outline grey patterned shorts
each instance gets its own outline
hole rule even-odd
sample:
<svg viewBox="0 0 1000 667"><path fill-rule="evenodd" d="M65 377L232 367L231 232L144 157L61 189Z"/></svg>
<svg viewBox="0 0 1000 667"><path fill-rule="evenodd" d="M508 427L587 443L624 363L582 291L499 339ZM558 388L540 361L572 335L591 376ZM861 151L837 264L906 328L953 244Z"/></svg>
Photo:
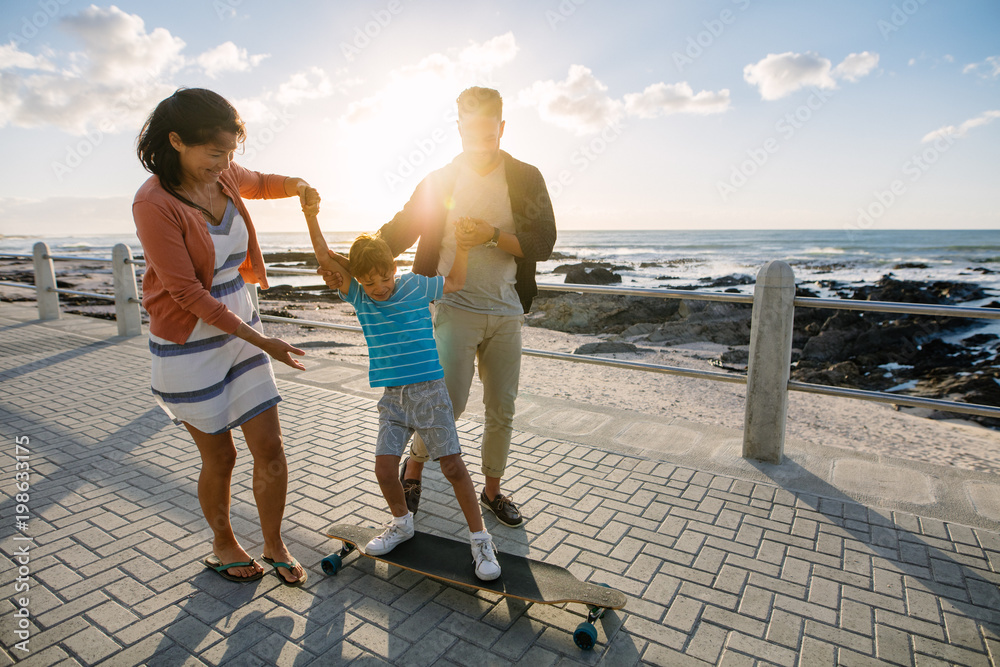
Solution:
<svg viewBox="0 0 1000 667"><path fill-rule="evenodd" d="M419 433L427 447L430 458L436 460L444 456L461 453L452 406L444 379L429 381L395 387L386 387L383 397L378 401L379 427L375 452L376 456L385 455L402 456L408 441L415 431Z"/></svg>

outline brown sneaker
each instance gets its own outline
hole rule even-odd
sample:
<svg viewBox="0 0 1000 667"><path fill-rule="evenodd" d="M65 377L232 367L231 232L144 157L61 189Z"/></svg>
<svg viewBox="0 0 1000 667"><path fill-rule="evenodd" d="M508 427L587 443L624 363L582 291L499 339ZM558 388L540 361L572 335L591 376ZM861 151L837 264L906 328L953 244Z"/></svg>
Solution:
<svg viewBox="0 0 1000 667"><path fill-rule="evenodd" d="M523 522L523 517L513 502L511 497L498 494L494 500L490 501L482 491L480 499L482 505L492 511L500 522L510 527L519 527Z"/></svg>
<svg viewBox="0 0 1000 667"><path fill-rule="evenodd" d="M415 515L418 509L422 488L422 484L420 480L404 479L406 468L410 457L408 455L402 462L400 474L400 480L402 484L406 503L408 511Z"/></svg>

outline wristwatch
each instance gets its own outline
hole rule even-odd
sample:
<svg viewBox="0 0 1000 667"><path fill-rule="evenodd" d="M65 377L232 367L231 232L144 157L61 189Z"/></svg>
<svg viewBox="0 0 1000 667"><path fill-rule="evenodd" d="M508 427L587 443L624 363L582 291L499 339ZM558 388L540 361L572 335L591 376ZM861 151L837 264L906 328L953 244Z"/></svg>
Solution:
<svg viewBox="0 0 1000 667"><path fill-rule="evenodd" d="M488 248L496 248L498 244L500 238L501 230L495 226L493 235L491 239L484 244Z"/></svg>

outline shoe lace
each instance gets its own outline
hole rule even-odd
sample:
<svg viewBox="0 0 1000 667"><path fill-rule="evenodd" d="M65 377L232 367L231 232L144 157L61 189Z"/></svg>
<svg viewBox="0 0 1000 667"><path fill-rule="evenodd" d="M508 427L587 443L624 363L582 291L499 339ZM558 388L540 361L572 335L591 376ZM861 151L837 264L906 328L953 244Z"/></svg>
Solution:
<svg viewBox="0 0 1000 667"><path fill-rule="evenodd" d="M419 500L421 495L422 490L422 486L416 483L406 484L406 482L410 482L412 480L404 480L404 489L405 493L413 497L417 500Z"/></svg>
<svg viewBox="0 0 1000 667"><path fill-rule="evenodd" d="M496 505L497 510L503 511L505 507L509 506L512 510L516 511L517 508L512 499L512 497L499 494L494 501Z"/></svg>
<svg viewBox="0 0 1000 667"><path fill-rule="evenodd" d="M477 563L483 561L496 561L496 549L494 543L489 538L484 540L478 540L476 543L477 552L476 557Z"/></svg>
<svg viewBox="0 0 1000 667"><path fill-rule="evenodd" d="M401 533L400 527L394 522L391 521L386 524L385 523L386 529L380 536L383 541L387 541L393 538L394 535Z"/></svg>

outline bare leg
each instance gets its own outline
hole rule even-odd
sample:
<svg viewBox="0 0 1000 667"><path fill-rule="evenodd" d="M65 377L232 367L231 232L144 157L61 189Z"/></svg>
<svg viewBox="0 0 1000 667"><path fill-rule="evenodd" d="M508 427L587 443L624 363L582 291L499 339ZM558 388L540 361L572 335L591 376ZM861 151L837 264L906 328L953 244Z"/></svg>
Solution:
<svg viewBox="0 0 1000 667"><path fill-rule="evenodd" d="M439 458L442 473L452 485L457 500L468 524L470 532L481 532L484 528L482 515L471 477L460 454L454 454Z"/></svg>
<svg viewBox="0 0 1000 667"><path fill-rule="evenodd" d="M237 454L231 433L209 435L186 423L185 424L201 454L202 462L198 483L198 497L204 515L213 533L213 552L221 563L252 562L252 557L242 548L234 534L230 518L231 496L231 480ZM231 576L250 577L262 570L258 563L249 566L230 568L226 570Z"/></svg>
<svg viewBox="0 0 1000 667"><path fill-rule="evenodd" d="M376 455L375 473L382 493L394 517L405 517L408 513L403 488L397 473L401 456L387 455Z"/></svg>
<svg viewBox="0 0 1000 667"><path fill-rule="evenodd" d="M288 475L287 464L283 446L277 407L273 407L246 422L241 426L248 447L254 459L253 480L253 492L259 515L264 542L263 555L275 561L291 563L293 559L281 536L281 524L285 507ZM286 568L279 568L279 574L289 582L297 581L305 572L299 564L291 572Z"/></svg>

